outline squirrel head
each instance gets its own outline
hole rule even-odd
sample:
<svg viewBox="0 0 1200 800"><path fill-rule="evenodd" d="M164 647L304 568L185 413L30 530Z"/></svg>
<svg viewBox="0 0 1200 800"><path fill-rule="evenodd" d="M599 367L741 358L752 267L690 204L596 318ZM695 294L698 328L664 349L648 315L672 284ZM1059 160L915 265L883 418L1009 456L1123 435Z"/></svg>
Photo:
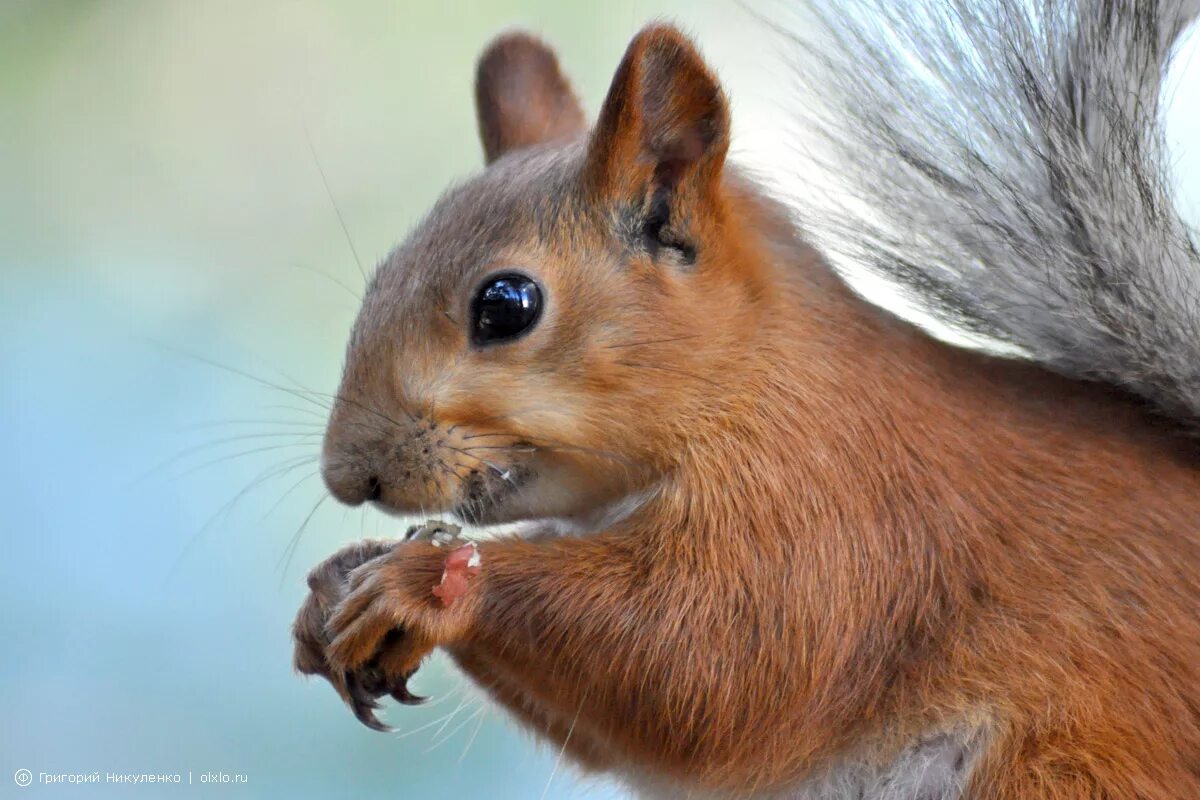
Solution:
<svg viewBox="0 0 1200 800"><path fill-rule="evenodd" d="M555 518L580 519L651 488L684 457L691 436L711 418L717 395L737 371L738 347L755 325L756 307L771 290L747 254L724 164L729 141L729 109L722 88L687 38L671 26L653 25L638 33L622 59L595 126L588 132L582 110L548 46L528 34L505 34L490 45L478 63L475 98L487 169L444 195L407 241L386 258L372 279L349 343L343 380L327 429L322 464L325 481L336 498L352 505L370 500L401 513L448 513L479 524Z"/></svg>

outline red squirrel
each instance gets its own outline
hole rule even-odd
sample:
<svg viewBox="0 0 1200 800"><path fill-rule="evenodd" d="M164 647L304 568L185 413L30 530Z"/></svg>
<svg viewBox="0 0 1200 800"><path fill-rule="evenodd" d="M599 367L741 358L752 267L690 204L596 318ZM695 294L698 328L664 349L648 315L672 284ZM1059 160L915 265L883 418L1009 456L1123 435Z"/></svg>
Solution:
<svg viewBox="0 0 1200 800"><path fill-rule="evenodd" d="M861 124L834 141L863 201L857 216L820 213L818 197L800 220L727 159L731 119L726 94L690 40L671 25L652 24L633 38L591 128L551 49L522 32L500 36L479 60L475 95L486 169L448 192L370 279L323 444L323 477L338 501L483 525L514 523L519 532L479 542L454 592L439 596L449 549L428 536L353 544L314 570L295 628L297 669L328 678L363 721L377 728L377 697L413 702L406 680L439 647L499 705L583 769L610 774L644 798L1018 798L1200 798L1200 449L1193 435L1200 406L1200 257L1157 175L1157 90L1172 42L1197 9L1192 2L1068 3L1041 16L987 1L933 21L954 33L925 39L927 63L966 71L975 81L928 80L941 90L922 107L891 42L864 15L817 15L845 50L826 91L865 86L840 107ZM1024 357L1002 357L950 346L858 297L827 261L848 253L911 287L941 313L1012 344ZM964 128L898 124L937 111ZM861 4L903 26L906 12L867 0ZM952 60L954 48L995 58Z"/></svg>

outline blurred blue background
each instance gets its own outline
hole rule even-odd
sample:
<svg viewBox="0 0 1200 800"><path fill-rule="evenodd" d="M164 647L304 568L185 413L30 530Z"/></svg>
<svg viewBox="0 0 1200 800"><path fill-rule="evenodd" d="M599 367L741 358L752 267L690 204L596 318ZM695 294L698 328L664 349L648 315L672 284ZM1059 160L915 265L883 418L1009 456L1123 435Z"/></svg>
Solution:
<svg viewBox="0 0 1200 800"><path fill-rule="evenodd" d="M358 724L327 685L292 675L288 629L309 567L345 542L365 535L397 535L398 521L325 502L315 460L324 411L322 393L333 392L363 275L398 240L448 183L480 166L470 82L475 56L496 31L522 24L551 39L593 113L630 35L655 16L675 18L696 35L735 99L735 154L796 191L804 182L786 174L786 82L775 42L737 3L619 0L598 4L511 0L466 5L449 3L184 0L98 3L3 0L0 7L0 505L3 509L0 612L0 795L465 798L619 798L617 786L578 777L489 707L439 658L413 684L436 700L422 709L389 709L397 734L379 735ZM246 785L107 786L104 773L183 773L245 774ZM1196 80L1177 82L1172 141L1200 143ZM102 773L100 786L39 786L38 773ZM1195 148L1178 149L1180 175L1197 176ZM11 776L22 767L33 772L35 785L19 790ZM349 246L329 194L335 199L358 259Z"/></svg>

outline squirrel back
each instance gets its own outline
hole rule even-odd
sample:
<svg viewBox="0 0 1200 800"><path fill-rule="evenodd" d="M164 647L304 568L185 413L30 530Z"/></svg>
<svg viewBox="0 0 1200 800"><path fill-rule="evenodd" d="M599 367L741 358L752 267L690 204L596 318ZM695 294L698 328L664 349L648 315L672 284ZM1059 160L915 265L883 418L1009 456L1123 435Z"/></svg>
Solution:
<svg viewBox="0 0 1200 800"><path fill-rule="evenodd" d="M832 3L808 0L809 24L792 37L803 52L797 78L824 113L806 111L797 122L819 147L806 150L799 174L832 191L803 194L795 199L809 237L833 262L863 267L900 283L941 320L994 339L1066 375L1109 382L1141 395L1167 414L1194 421L1200 414L1200 258L1195 233L1181 220L1172 197L1160 118L1162 82L1176 41L1200 12L1197 0L1021 2L955 2L868 0Z"/></svg>

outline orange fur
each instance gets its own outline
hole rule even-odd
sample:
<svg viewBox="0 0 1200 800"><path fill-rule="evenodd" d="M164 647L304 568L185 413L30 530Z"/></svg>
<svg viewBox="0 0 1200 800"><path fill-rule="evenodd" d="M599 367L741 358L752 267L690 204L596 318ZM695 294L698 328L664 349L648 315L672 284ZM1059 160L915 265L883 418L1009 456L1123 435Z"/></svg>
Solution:
<svg viewBox="0 0 1200 800"><path fill-rule="evenodd" d="M573 516L638 491L650 497L635 513L606 530L582 537L506 538L481 544L483 571L456 605L443 610L428 591L444 554L413 542L356 569L350 597L297 622L298 635L326 625L332 642L311 644L306 671L361 669L374 659L389 630L404 629L391 672L406 676L431 647L442 646L513 715L586 766L739 795L789 787L849 757L884 763L925 731L977 726L986 740L966 795L978 798L1171 798L1200 796L1200 536L1200 468L1194 444L1117 392L941 344L857 299L795 235L783 211L723 164L728 122L721 90L686 39L661 25L641 34L630 48L585 154L580 195L555 216L530 199L527 219L489 263L535 266L554 303L538 332L510 346L471 352L455 325L467 311L455 302L407 327L377 321L357 331L326 443L327 476L336 495L362 501L351 454L403 450L400 460L371 462L383 484L381 502L398 509L452 510L469 481L496 469L527 468L551 487L504 510L507 519ZM639 203L670 180L671 222L699 254L692 268L615 247L602 224L622 202Z"/></svg>

